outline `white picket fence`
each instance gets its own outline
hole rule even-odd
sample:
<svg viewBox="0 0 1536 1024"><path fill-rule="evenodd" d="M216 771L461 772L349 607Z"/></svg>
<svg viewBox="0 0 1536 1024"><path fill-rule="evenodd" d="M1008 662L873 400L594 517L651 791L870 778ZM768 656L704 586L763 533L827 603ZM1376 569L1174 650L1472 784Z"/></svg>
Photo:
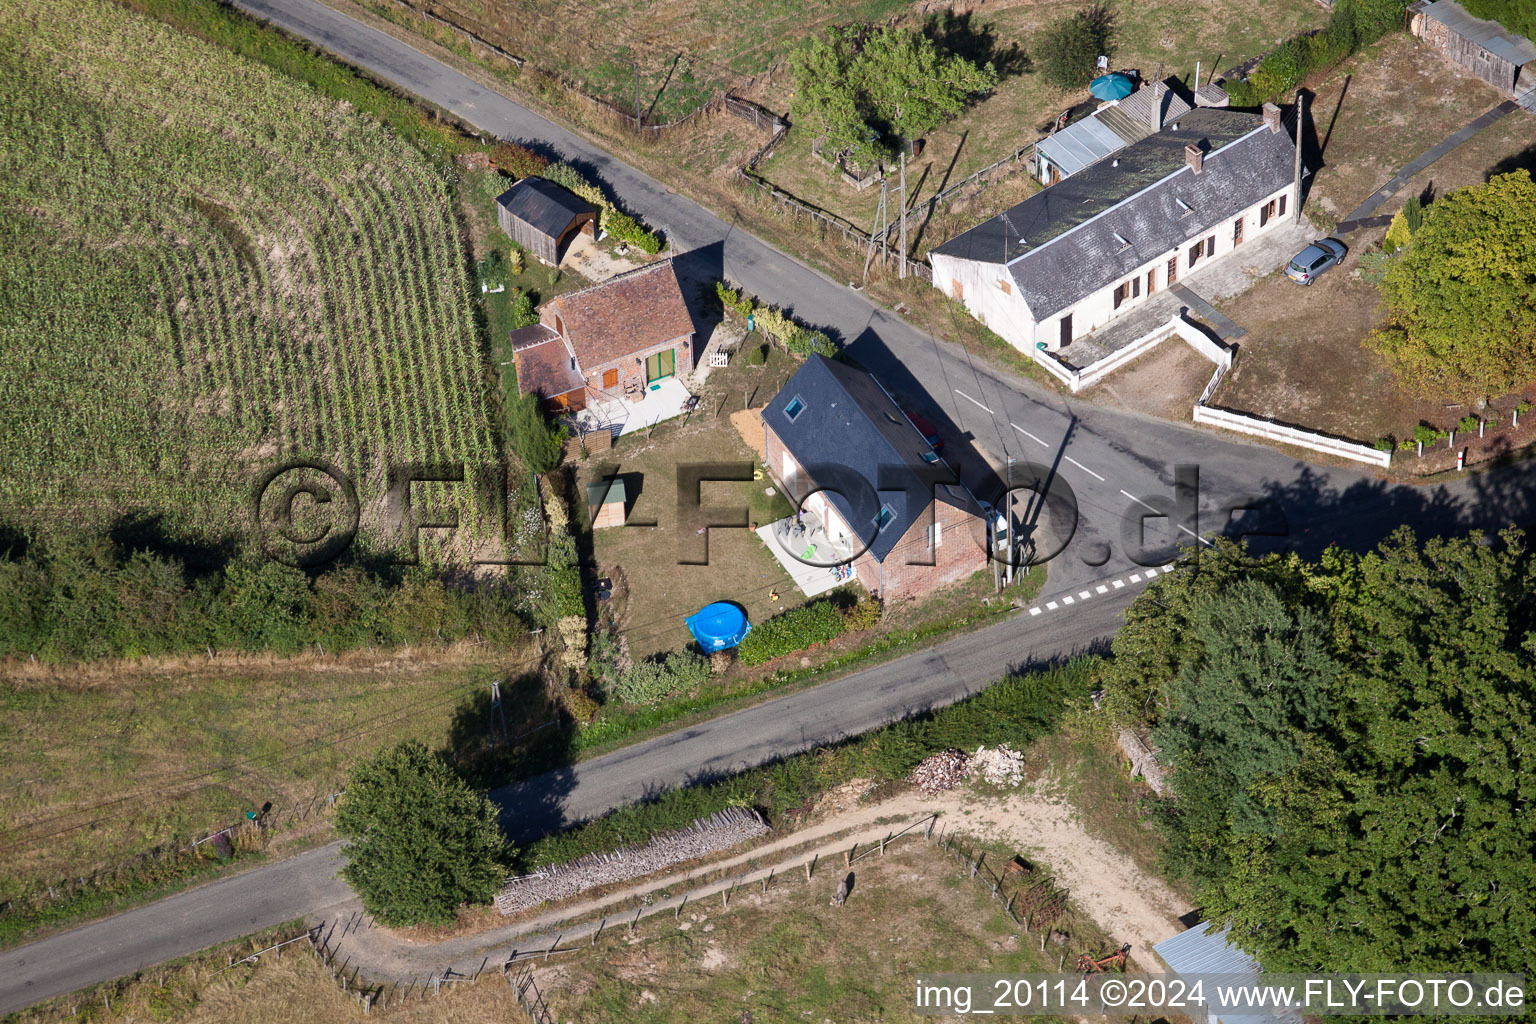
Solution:
<svg viewBox="0 0 1536 1024"><path fill-rule="evenodd" d="M1200 404L1194 407L1193 418L1196 423L1214 426L1298 446L1352 460L1379 466L1384 468L1391 465L1391 451L1378 451L1371 447L1275 423L1256 417L1213 408Z"/></svg>

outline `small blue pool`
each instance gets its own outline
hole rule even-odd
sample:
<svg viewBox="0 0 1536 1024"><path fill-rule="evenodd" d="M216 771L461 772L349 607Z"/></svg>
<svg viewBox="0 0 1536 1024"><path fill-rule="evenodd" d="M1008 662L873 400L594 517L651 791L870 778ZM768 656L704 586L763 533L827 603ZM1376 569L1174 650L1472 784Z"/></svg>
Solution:
<svg viewBox="0 0 1536 1024"><path fill-rule="evenodd" d="M695 614L685 619L685 624L705 652L713 652L735 647L745 638L752 628L743 609L731 602L717 602L706 606Z"/></svg>

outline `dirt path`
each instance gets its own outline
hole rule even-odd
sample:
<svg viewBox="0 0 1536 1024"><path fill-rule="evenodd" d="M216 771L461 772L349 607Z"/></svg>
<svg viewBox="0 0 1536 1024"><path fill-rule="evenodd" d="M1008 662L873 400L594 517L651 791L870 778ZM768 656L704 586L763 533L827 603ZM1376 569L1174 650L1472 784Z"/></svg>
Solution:
<svg viewBox="0 0 1536 1024"><path fill-rule="evenodd" d="M563 934L563 946L590 935L600 924L596 922L560 929L562 922L603 912L660 890L688 889L686 894L655 900L641 911L642 918L673 910L683 901L696 902L735 886L755 885L772 871L776 877L799 871L813 855L836 865L852 843L875 843L888 834L936 813L947 828L1003 841L1051 869L1053 877L1069 890L1072 899L1117 941L1130 942L1144 964L1151 964L1151 945L1179 931L1178 918L1190 908L1159 879L1142 873L1132 860L1084 830L1072 805L1044 783L1032 791L1005 798L978 799L961 793L932 798L913 792L874 805L856 805L816 824L720 862L642 882L629 888L490 930L436 942L420 941L380 927L357 926L340 939L344 954L373 978L417 979L449 970L467 975L500 963L516 950L545 949ZM852 831L834 841L800 850L791 858L717 881L689 887L699 877L770 857L774 853ZM354 905L342 908L343 921L361 908ZM622 924L634 916L626 909Z"/></svg>

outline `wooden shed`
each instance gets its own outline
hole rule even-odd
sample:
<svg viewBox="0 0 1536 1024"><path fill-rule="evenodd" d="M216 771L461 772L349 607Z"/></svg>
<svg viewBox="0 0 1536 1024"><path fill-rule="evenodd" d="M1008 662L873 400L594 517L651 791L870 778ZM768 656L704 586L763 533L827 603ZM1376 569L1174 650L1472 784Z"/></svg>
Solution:
<svg viewBox="0 0 1536 1024"><path fill-rule="evenodd" d="M595 238L597 210L593 206L560 185L540 177L528 177L517 182L497 199L497 216L499 225L506 234L546 264L557 266L571 240L579 230Z"/></svg>
<svg viewBox="0 0 1536 1024"><path fill-rule="evenodd" d="M587 495L591 525L593 529L626 525L626 490L622 479L615 478L595 482L587 486Z"/></svg>
<svg viewBox="0 0 1536 1024"><path fill-rule="evenodd" d="M1410 32L1441 52L1448 59L1467 69L1492 86L1507 94L1523 93L1536 82L1536 48L1529 39L1511 33L1496 22L1475 18L1453 0L1419 0L1408 8Z"/></svg>

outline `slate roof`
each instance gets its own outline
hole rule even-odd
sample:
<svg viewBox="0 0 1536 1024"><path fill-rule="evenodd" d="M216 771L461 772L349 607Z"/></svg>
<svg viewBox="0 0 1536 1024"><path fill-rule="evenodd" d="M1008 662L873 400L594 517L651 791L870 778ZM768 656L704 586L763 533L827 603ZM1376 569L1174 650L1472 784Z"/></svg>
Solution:
<svg viewBox="0 0 1536 1024"><path fill-rule="evenodd" d="M925 464L923 456L933 450L872 375L812 354L762 412L763 421L776 435L859 537L870 542L868 551L881 562L929 505L929 490L916 468ZM961 485L939 485L932 496L979 517L980 511L973 497ZM882 505L891 507L892 517L885 529L875 533L874 521ZM786 416L786 407L797 398L806 406L792 421Z"/></svg>
<svg viewBox="0 0 1536 1024"><path fill-rule="evenodd" d="M543 234L557 240L576 217L597 212L594 207L562 186L543 178L527 177L520 180L497 198L497 203L513 217L524 222Z"/></svg>
<svg viewBox="0 0 1536 1024"><path fill-rule="evenodd" d="M516 374L520 393L535 394L545 400L584 387L585 382L579 370L571 367L572 355L563 341L551 331L551 338L518 348L518 335L535 331L533 327L510 332L513 344Z"/></svg>
<svg viewBox="0 0 1536 1024"><path fill-rule="evenodd" d="M1292 181L1294 148L1290 133L1267 131L1260 116L1223 109L1197 108L1148 136L933 249L936 254L1007 266L1033 317L1044 320L1190 239L1212 230ZM1193 142L1204 150L1203 172L1196 174L1186 165L1185 146Z"/></svg>
<svg viewBox="0 0 1536 1024"><path fill-rule="evenodd" d="M548 324L558 314L565 336L583 368L588 370L692 334L694 327L671 260L660 261L588 288L560 296L540 307L541 317Z"/></svg>
<svg viewBox="0 0 1536 1024"><path fill-rule="evenodd" d="M1423 8L1425 15L1443 24L1453 32L1466 38L1517 67L1536 60L1536 45L1524 37L1511 34L1496 22L1475 18L1453 0L1437 0Z"/></svg>

